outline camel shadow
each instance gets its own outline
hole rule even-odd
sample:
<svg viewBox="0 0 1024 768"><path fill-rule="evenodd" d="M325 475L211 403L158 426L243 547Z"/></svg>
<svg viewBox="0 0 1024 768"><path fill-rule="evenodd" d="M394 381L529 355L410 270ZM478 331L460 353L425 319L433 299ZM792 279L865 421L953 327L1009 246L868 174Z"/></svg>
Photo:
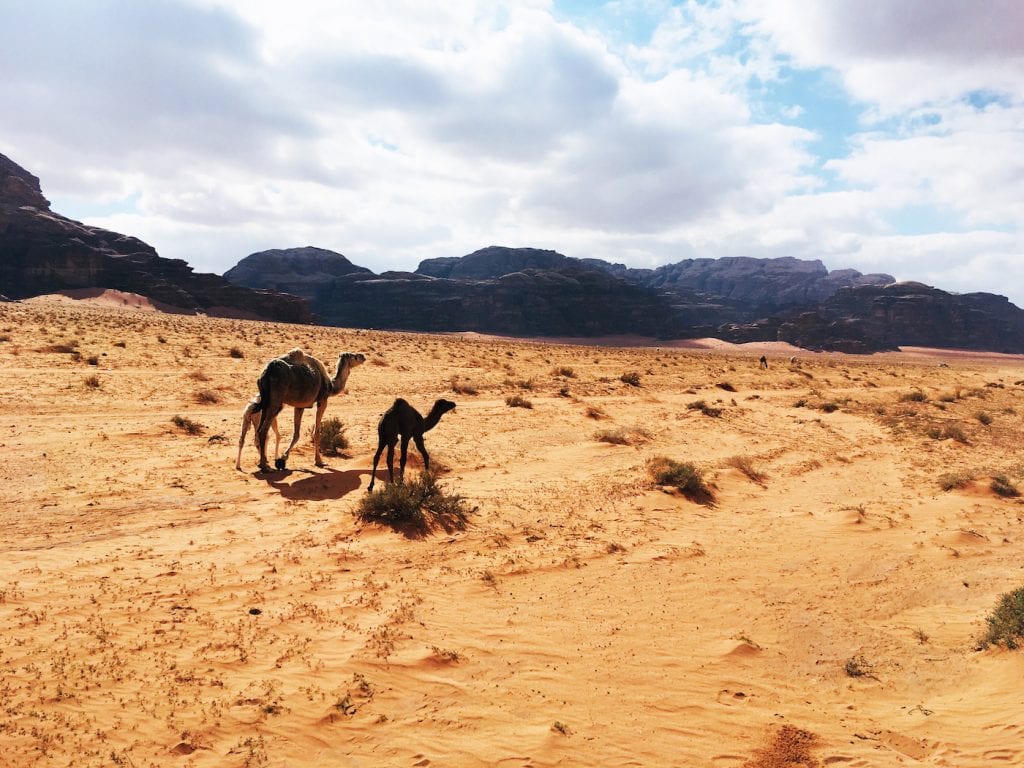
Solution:
<svg viewBox="0 0 1024 768"><path fill-rule="evenodd" d="M282 497L291 500L318 501L339 499L352 492L358 490L361 484L359 476L371 474L369 470L337 470L323 467L322 471L314 472L310 470L282 470L263 474L268 485L279 491ZM300 473L308 475L292 482L287 481L291 476Z"/></svg>

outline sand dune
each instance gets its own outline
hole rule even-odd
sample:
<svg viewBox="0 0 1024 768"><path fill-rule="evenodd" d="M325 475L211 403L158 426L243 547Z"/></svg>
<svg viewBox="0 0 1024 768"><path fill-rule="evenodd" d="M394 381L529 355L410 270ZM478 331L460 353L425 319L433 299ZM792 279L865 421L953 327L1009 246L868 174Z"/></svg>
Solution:
<svg viewBox="0 0 1024 768"><path fill-rule="evenodd" d="M998 596L1024 585L1021 502L990 489L994 473L1024 483L1024 358L918 351L865 358L792 352L771 347L582 346L480 337L369 332L184 316L50 300L0 305L0 513L5 530L0 599L0 662L3 672L0 756L10 766L717 766L983 766L1024 764L1023 652L975 646ZM350 448L317 469L305 435L285 472L255 474L256 448L247 444L241 473L233 469L241 413L264 362L297 345L331 363L342 350L368 356L326 411L344 422ZM414 538L355 520L376 445L375 421L398 395L425 411L438 396L459 404L426 439L445 486L477 509L468 530ZM713 494L700 500L653 484L645 465L654 456L696 463ZM939 481L958 472L962 482L946 492ZM508 407L512 394L533 407Z"/></svg>

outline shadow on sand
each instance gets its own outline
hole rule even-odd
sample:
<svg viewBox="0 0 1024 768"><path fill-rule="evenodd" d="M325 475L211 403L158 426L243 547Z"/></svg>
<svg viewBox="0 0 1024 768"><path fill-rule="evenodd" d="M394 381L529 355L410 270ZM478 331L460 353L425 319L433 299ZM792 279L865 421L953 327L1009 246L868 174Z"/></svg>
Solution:
<svg viewBox="0 0 1024 768"><path fill-rule="evenodd" d="M323 467L320 471L304 470L276 470L258 475L272 487L279 491L284 498L291 500L310 500L314 501L339 499L361 487L360 475L370 475L370 470L353 469L341 471ZM306 475L291 482L292 475Z"/></svg>

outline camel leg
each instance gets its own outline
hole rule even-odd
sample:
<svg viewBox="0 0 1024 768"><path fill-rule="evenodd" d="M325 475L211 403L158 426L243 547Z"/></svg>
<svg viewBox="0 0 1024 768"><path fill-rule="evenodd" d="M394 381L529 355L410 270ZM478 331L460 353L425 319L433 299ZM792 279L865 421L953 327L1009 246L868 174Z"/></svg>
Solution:
<svg viewBox="0 0 1024 768"><path fill-rule="evenodd" d="M240 463L245 440L247 434L249 429L253 424L256 416L253 412L254 403L250 403L246 408L243 414L241 427L241 431L238 444L238 452L236 460L236 470L241 470Z"/></svg>
<svg viewBox="0 0 1024 768"><path fill-rule="evenodd" d="M423 459L424 465L424 471L425 473L429 472L429 455L425 447L423 437L421 436L414 436L415 444Z"/></svg>
<svg viewBox="0 0 1024 768"><path fill-rule="evenodd" d="M378 446L373 461L373 466L371 474L371 480L368 487L368 492L373 491L376 475L376 471L380 457L385 447L386 441L382 439L383 440L379 440ZM389 464L390 466L390 459Z"/></svg>
<svg viewBox="0 0 1024 768"><path fill-rule="evenodd" d="M394 477L393 466L395 442L389 442L387 448L387 463L389 479L389 483L394 484Z"/></svg>
<svg viewBox="0 0 1024 768"><path fill-rule="evenodd" d="M265 472L270 470L267 463L266 446L268 433L272 425L276 427L276 418L283 406L279 404L272 406L268 406L263 410L261 419L258 427L256 431L260 457L259 469Z"/></svg>
<svg viewBox="0 0 1024 768"><path fill-rule="evenodd" d="M404 482L404 470L406 465L409 439L409 436L402 435L401 440L400 467L399 472L399 483Z"/></svg>
<svg viewBox="0 0 1024 768"><path fill-rule="evenodd" d="M297 443L299 438L304 409L298 408L294 408L293 421L293 435L290 445L281 458L276 460L275 465L278 469L284 469L290 456L290 453Z"/></svg>
<svg viewBox="0 0 1024 768"><path fill-rule="evenodd" d="M323 415L326 409L327 400L317 403L317 407L313 432L313 438L315 458L315 465L318 467L323 467L324 463L321 456L320 447L320 428Z"/></svg>

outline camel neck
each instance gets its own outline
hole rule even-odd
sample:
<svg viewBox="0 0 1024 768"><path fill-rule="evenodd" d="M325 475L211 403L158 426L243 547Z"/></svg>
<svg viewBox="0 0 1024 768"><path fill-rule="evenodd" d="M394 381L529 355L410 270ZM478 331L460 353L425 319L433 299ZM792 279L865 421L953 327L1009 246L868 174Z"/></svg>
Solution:
<svg viewBox="0 0 1024 768"><path fill-rule="evenodd" d="M423 429L424 432L428 431L435 427L440 420L443 414L443 411L435 408L430 411L424 420Z"/></svg>

